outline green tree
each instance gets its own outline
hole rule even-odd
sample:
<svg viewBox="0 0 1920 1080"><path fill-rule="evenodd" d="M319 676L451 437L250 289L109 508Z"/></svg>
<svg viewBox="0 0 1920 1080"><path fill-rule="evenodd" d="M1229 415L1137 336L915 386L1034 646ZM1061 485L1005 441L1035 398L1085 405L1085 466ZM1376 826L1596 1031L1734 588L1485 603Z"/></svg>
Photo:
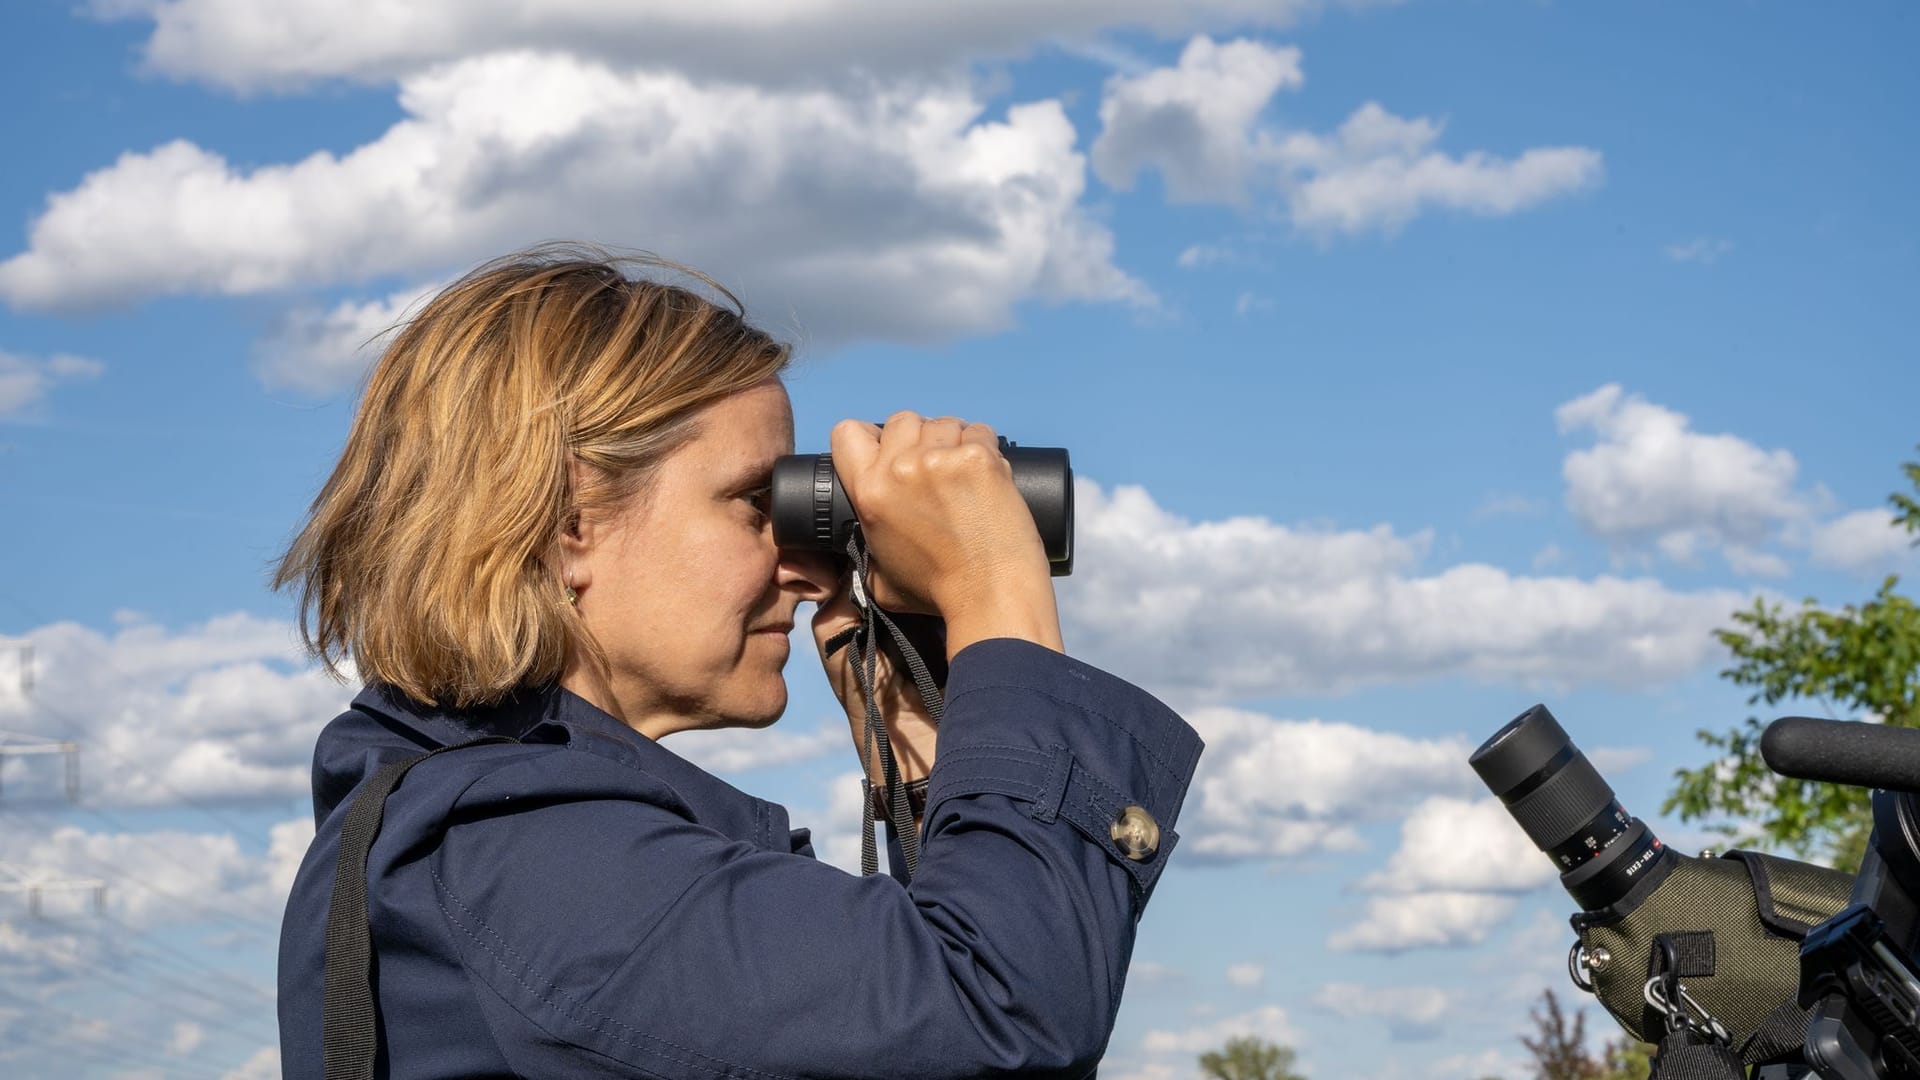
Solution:
<svg viewBox="0 0 1920 1080"><path fill-rule="evenodd" d="M1761 600L1733 616L1736 627L1715 631L1735 659L1722 676L1753 691L1747 703L1769 706L1768 722L1783 702L1816 701L1828 716L1873 717L1893 726L1920 727L1920 607L1896 591L1898 576L1888 576L1870 600L1829 611L1807 598L1797 611ZM1698 738L1718 752L1716 760L1699 768L1677 770L1675 789L1662 807L1686 820L1724 816L1757 820L1757 832L1717 825L1737 842L1789 848L1802 856L1825 854L1838 868L1857 868L1869 833L1867 792L1857 788L1788 779L1771 773L1759 756L1759 740L1767 721L1750 716L1742 726L1720 733L1701 730ZM1920 547L1920 498L1896 492L1889 497L1896 524L1917 536L1913 543ZM1902 465L1906 478L1920 496L1920 461Z"/></svg>
<svg viewBox="0 0 1920 1080"><path fill-rule="evenodd" d="M1204 1075L1212 1080L1306 1080L1291 1070L1296 1056L1292 1049L1252 1036L1230 1038L1221 1050L1202 1053L1198 1062Z"/></svg>

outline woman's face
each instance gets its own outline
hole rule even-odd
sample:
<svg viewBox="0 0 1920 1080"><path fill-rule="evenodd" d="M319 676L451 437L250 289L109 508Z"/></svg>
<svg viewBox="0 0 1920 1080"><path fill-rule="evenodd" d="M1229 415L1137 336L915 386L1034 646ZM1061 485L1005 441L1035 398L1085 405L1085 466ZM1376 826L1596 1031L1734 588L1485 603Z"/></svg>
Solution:
<svg viewBox="0 0 1920 1080"><path fill-rule="evenodd" d="M587 664L571 666L562 683L651 738L690 728L769 725L783 713L788 697L783 676L797 605L830 596L836 577L825 555L797 555L776 549L767 513L770 473L774 458L794 452L792 413L787 392L775 378L702 409L700 435L663 460L651 496L581 522L580 535L563 542L563 555L578 595L577 612L605 650L609 670L603 678Z"/></svg>

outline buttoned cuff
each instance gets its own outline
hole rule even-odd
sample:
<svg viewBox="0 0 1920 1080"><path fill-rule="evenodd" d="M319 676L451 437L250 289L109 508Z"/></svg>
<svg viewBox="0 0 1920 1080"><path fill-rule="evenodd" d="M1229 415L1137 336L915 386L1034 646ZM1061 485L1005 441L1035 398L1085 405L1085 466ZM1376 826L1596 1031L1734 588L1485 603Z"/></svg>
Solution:
<svg viewBox="0 0 1920 1080"><path fill-rule="evenodd" d="M1173 827L1204 743L1178 715L1142 689L1086 663L1023 639L999 638L972 643L953 658L928 796L926 821L931 828L944 801L987 792L1015 799L1038 822L1066 821L1127 869L1143 893L1151 889L1179 837Z"/></svg>

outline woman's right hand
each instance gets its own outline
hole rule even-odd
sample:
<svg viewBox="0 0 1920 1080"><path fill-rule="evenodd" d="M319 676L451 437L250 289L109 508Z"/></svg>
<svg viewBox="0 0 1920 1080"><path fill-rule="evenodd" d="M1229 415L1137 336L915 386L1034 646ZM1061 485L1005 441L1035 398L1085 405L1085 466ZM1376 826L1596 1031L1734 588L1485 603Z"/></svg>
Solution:
<svg viewBox="0 0 1920 1080"><path fill-rule="evenodd" d="M1011 465L999 451L997 434L990 426L947 416L929 420L909 410L890 415L883 427L852 419L835 424L830 439L835 471L861 523L873 561L868 583L872 598L881 608L937 615L946 621L948 658L975 641L993 637L1017 637L1064 652L1049 565L1033 517L1013 482Z"/></svg>

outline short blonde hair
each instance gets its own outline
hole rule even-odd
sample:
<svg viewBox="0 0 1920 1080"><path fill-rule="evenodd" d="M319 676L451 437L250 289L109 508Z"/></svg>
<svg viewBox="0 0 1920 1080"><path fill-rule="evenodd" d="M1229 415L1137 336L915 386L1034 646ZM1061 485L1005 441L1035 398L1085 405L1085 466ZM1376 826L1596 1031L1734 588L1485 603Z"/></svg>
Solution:
<svg viewBox="0 0 1920 1080"><path fill-rule="evenodd" d="M500 700L517 688L557 680L574 648L600 652L567 607L558 559L558 538L579 513L646 498L660 462L697 435L696 410L780 374L789 361L789 348L746 322L738 299L705 275L651 256L615 256L579 244L546 245L487 263L450 285L400 328L372 371L338 463L273 575L276 590L297 583L302 639L335 676L348 658L366 681L390 684L422 703L460 707ZM629 270L686 274L725 299L726 306L679 286L629 275Z"/></svg>

